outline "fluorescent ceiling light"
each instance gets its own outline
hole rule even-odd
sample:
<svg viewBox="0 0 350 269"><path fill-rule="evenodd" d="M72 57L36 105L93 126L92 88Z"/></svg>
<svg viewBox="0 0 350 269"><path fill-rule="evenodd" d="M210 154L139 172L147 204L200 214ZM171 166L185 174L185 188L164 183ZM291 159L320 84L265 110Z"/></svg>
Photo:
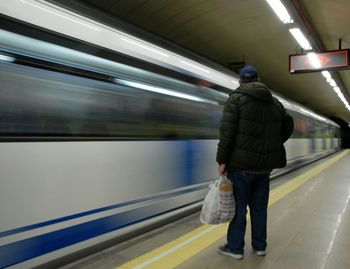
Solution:
<svg viewBox="0 0 350 269"><path fill-rule="evenodd" d="M332 78L331 74L327 71L323 71L321 72L324 77L326 78L327 82L330 82Z"/></svg>
<svg viewBox="0 0 350 269"><path fill-rule="evenodd" d="M306 50L312 50L312 47L309 42L299 28L292 28L288 30L290 31L290 32L302 48Z"/></svg>
<svg viewBox="0 0 350 269"><path fill-rule="evenodd" d="M308 53L307 55L311 63L314 68L321 68L321 64L316 54L312 52L313 53Z"/></svg>
<svg viewBox="0 0 350 269"><path fill-rule="evenodd" d="M345 105L347 104L347 100L345 98L343 94L342 95L341 93L340 98Z"/></svg>
<svg viewBox="0 0 350 269"><path fill-rule="evenodd" d="M323 76L327 79L331 77L331 74L327 71L323 71L321 72Z"/></svg>
<svg viewBox="0 0 350 269"><path fill-rule="evenodd" d="M159 87L148 85L141 83L129 81L121 79L115 79L115 82L121 84L132 87L144 90L158 93L162 94L176 97L190 100L200 102L204 102L214 104L218 104L218 103L191 95L185 94L178 92Z"/></svg>
<svg viewBox="0 0 350 269"><path fill-rule="evenodd" d="M282 4L280 0L266 0L270 6L274 11L281 21L285 24L292 23L294 22L284 5Z"/></svg>
<svg viewBox="0 0 350 269"><path fill-rule="evenodd" d="M329 83L332 87L337 87L337 85L335 81L333 80L335 79L331 79Z"/></svg>
<svg viewBox="0 0 350 269"><path fill-rule="evenodd" d="M345 106L345 107L350 110L349 107L350 109L350 106L348 102L342 92L341 92L339 87L335 87L333 88L336 93Z"/></svg>
<svg viewBox="0 0 350 269"><path fill-rule="evenodd" d="M342 92L341 91L339 87L333 87L333 89L338 95Z"/></svg>

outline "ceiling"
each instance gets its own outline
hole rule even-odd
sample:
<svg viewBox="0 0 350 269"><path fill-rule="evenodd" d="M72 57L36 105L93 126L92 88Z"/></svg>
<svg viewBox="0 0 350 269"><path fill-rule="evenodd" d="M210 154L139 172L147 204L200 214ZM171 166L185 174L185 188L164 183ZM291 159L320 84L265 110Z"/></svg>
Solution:
<svg viewBox="0 0 350 269"><path fill-rule="evenodd" d="M261 80L274 90L326 116L336 116L350 122L350 113L346 108L320 73L312 73L292 75L288 73L288 55L296 53L297 43L289 32L288 27L279 20L266 1L260 0L128 0L75 0L105 13L121 19L188 49L227 67L232 62L238 62L243 60L257 67ZM318 35L326 50L333 50L338 49L338 39L343 38L343 48L348 48L350 41L350 0L304 0L299 2L303 5L311 23ZM350 89L350 74L348 70L338 72L348 93Z"/></svg>

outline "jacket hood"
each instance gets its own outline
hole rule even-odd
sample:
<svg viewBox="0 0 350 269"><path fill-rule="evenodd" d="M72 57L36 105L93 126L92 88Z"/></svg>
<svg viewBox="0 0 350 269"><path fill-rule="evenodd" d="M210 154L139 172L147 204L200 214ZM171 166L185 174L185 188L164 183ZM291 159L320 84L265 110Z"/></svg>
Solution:
<svg viewBox="0 0 350 269"><path fill-rule="evenodd" d="M254 82L250 83L245 83L243 84L236 90L232 93L240 93L254 98L264 102L269 102L273 100L272 94L271 93L266 85L260 82Z"/></svg>

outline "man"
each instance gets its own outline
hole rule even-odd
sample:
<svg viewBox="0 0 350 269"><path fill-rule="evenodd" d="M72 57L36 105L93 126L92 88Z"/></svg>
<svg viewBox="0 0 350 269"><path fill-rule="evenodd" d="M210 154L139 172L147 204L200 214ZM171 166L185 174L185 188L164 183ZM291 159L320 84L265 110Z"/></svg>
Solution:
<svg viewBox="0 0 350 269"><path fill-rule="evenodd" d="M265 256L267 252L267 211L269 192L270 173L272 169L286 166L286 154L283 144L291 136L294 127L293 120L286 112L282 104L272 96L267 86L260 82L255 67L248 65L240 70L240 87L230 95L224 108L220 131L220 137L216 159L219 165L219 175L226 174L233 184L236 206L235 218L230 222L227 235L227 244L220 247L218 251L222 254L230 256L236 259L243 259L244 253L247 205L249 206L251 219L252 239L251 244L257 255Z"/></svg>

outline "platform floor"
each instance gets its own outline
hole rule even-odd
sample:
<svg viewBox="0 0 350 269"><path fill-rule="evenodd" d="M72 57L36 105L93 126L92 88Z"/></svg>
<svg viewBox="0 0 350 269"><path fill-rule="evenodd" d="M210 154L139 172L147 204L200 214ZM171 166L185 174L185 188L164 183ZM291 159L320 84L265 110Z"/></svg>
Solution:
<svg viewBox="0 0 350 269"><path fill-rule="evenodd" d="M349 151L344 151L286 176L272 183L268 216L268 254L264 257L259 257L254 254L250 246L250 226L247 227L245 254L245 259L238 261L217 253L217 247L225 242L227 225L214 226L208 225L201 225L199 221L199 213L195 214L136 238L123 243L91 256L68 265L62 268L119 268L123 269L130 268L160 268L164 269L169 268L185 269L194 268L212 268L229 269L240 268L293 269L310 269L315 268L335 269L350 268L350 210L349 206L350 196L350 156Z"/></svg>

